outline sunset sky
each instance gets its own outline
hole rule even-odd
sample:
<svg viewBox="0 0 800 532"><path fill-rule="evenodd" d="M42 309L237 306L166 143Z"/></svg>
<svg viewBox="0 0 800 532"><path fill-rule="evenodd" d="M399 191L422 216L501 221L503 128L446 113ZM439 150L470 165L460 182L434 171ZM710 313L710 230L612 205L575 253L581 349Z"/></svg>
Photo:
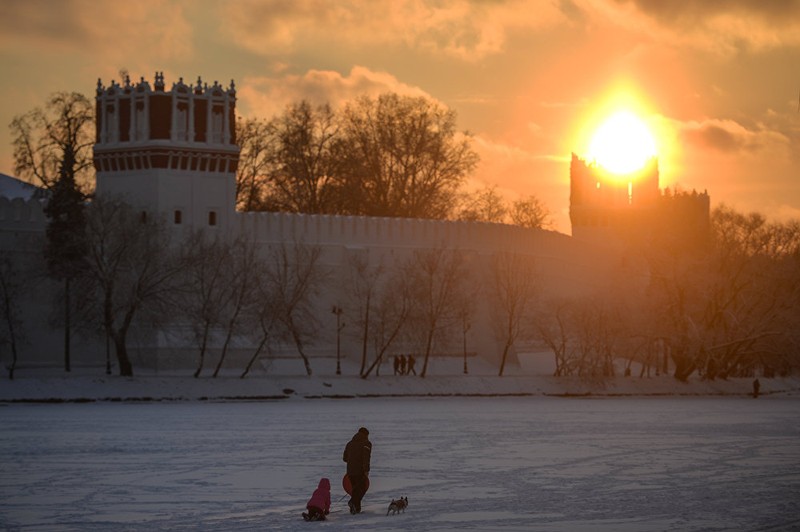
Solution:
<svg viewBox="0 0 800 532"><path fill-rule="evenodd" d="M800 218L800 0L702 2L689 0L437 1L183 0L100 2L96 0L0 0L0 172L14 175L8 125L15 116L43 103L54 91L77 91L93 97L98 77L107 84L125 68L135 81L143 76L152 84L155 71L163 71L168 87L181 76L188 82L236 82L239 114L246 117L270 117L301 98L336 105L362 94L375 95L388 91L429 97L457 111L459 128L471 132L481 161L469 184L474 188L494 184L508 200L535 193L553 212L557 230L569 233L569 162L571 151L585 156L593 132L606 117L623 108L634 112L651 130L659 158L661 186L710 192L713 207L723 202L741 211L759 211L774 219Z"/></svg>

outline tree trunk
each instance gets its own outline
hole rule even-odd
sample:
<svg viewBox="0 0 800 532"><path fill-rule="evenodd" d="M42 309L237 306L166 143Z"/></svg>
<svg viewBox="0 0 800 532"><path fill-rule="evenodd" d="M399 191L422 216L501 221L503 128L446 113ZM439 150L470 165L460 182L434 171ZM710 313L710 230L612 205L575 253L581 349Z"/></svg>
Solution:
<svg viewBox="0 0 800 532"><path fill-rule="evenodd" d="M113 335L116 353L120 369L120 376L133 376L133 372L132 365L128 356L125 338L125 333L121 332Z"/></svg>
<svg viewBox="0 0 800 532"><path fill-rule="evenodd" d="M365 370L367 358L368 344L369 320L370 296L367 297L364 325L363 339L362 342L362 354L361 365L359 373L362 377L365 376Z"/></svg>
<svg viewBox="0 0 800 532"><path fill-rule="evenodd" d="M257 348L253 355L249 361L240 377L242 380L248 375L251 368L254 363L257 359L268 340L268 335L264 335Z"/></svg>
<svg viewBox="0 0 800 532"><path fill-rule="evenodd" d="M420 373L420 377L423 378L426 376L430 353L432 348L433 338L433 328L427 336L426 343L425 356L422 370Z"/></svg>
<svg viewBox="0 0 800 532"><path fill-rule="evenodd" d="M500 367L498 376L502 377L504 372L504 368L506 363L507 355L510 349L511 345L511 343L507 342L504 346L503 352L502 354Z"/></svg>
<svg viewBox="0 0 800 532"><path fill-rule="evenodd" d="M196 370L193 375L194 378L198 378L202 371L204 364L205 352L206 354L209 329L209 325L207 322L203 332L203 336L200 349L198 366Z"/></svg>
<svg viewBox="0 0 800 532"><path fill-rule="evenodd" d="M70 320L70 280L67 275L64 280L64 354L65 372L71 372L71 358L70 347L71 343L70 334L71 325Z"/></svg>
<svg viewBox="0 0 800 532"><path fill-rule="evenodd" d="M234 324L232 320L229 324L227 332L226 337L220 356L219 360L216 366L212 377L215 378L217 377L225 359L230 342L232 338L232 335Z"/></svg>
<svg viewBox="0 0 800 532"><path fill-rule="evenodd" d="M303 349L302 341L297 333L296 329L292 325L292 334L298 353L303 361L306 371L307 375L310 376L312 375L312 371L309 360Z"/></svg>
<svg viewBox="0 0 800 532"><path fill-rule="evenodd" d="M11 364L8 369L9 371L9 379L12 380L14 379L14 374L16 367L18 359L16 336L13 321L10 314L8 314L8 324L10 345L12 354L12 359Z"/></svg>

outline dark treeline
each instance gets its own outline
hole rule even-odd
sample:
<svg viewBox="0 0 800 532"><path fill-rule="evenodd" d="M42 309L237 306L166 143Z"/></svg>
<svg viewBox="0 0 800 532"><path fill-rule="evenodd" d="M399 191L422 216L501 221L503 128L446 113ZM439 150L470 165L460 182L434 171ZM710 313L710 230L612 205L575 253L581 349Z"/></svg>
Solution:
<svg viewBox="0 0 800 532"><path fill-rule="evenodd" d="M268 120L240 118L237 123L237 138L241 148L240 166L237 175L237 207L244 211L274 211L319 214L357 215L494 222L507 222L526 227L548 227L551 223L549 210L533 195L510 202L502 198L493 186L469 193L464 188L466 179L478 164L478 157L472 148L470 133L456 131L456 113L424 98L387 93L375 98L361 97L335 113L329 105L313 106L305 100L288 106L283 113Z"/></svg>
<svg viewBox="0 0 800 532"><path fill-rule="evenodd" d="M613 358L628 359L627 371L638 361L641 376L672 371L676 379L687 380L693 373L705 379L733 377L787 375L800 364L800 221L774 222L757 213L744 214L722 205L712 211L710 223L711 237L708 245L700 249L683 250L666 236L633 245L629 267L621 268L606 290L578 300L563 299L547 302L540 311L536 322L537 335L550 347L556 358L556 374L600 377L614 375Z"/></svg>

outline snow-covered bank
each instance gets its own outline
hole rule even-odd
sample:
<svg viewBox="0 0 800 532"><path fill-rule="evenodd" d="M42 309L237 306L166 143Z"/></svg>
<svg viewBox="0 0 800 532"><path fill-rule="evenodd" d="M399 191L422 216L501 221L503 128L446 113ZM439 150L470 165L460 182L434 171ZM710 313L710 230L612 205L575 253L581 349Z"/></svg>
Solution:
<svg viewBox="0 0 800 532"><path fill-rule="evenodd" d="M66 376L62 375L19 377L12 381L5 379L0 382L0 401L9 402L63 401L170 400L251 400L301 398L342 398L390 396L505 396L520 395L543 396L712 396L721 395L740 396L752 394L752 379L733 379L709 381L694 380L684 383L668 376L646 378L630 377L617 377L593 381L582 380L577 378L544 376L430 375L425 378L410 376L384 376L365 379L350 375L294 376L259 376L242 379L230 376L216 378L183 376L136 376L131 378L87 374ZM760 379L760 393L766 395L779 394L800 395L800 377Z"/></svg>

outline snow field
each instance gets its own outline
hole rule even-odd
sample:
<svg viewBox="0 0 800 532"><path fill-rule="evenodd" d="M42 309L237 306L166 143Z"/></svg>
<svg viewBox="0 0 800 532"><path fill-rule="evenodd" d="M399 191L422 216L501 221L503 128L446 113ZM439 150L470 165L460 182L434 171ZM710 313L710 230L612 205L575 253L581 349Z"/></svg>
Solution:
<svg viewBox="0 0 800 532"><path fill-rule="evenodd" d="M105 403L74 404L13 404L0 406L0 530L308 530L500 530L577 531L797 530L800 526L800 399L791 395L753 399L740 397L560 398L555 397L314 399L254 402ZM341 481L345 466L341 458L343 447L361 425L368 427L374 446L370 487L361 516L348 514ZM305 523L299 515L322 475L331 478L333 511L327 522ZM389 501L406 495L411 503L404 514L385 516Z"/></svg>

